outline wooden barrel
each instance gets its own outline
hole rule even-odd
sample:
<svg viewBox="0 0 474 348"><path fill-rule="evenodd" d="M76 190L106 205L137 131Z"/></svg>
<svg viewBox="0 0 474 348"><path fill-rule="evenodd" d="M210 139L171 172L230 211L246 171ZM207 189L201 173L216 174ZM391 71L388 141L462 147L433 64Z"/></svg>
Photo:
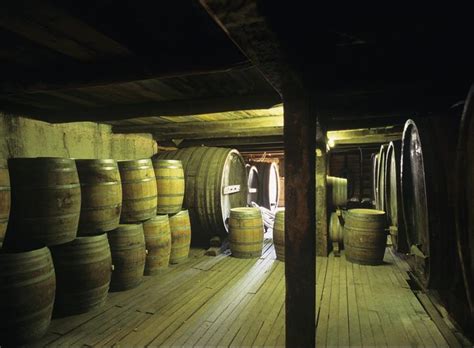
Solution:
<svg viewBox="0 0 474 348"><path fill-rule="evenodd" d="M284 262L285 260L285 209L280 209L276 212L273 230L273 240L277 259Z"/></svg>
<svg viewBox="0 0 474 348"><path fill-rule="evenodd" d="M438 121L434 119L427 119L418 121L408 120L405 124L402 141L401 178L402 206L408 244L413 261L409 260L414 274L423 286L430 288L450 287L453 274L452 267L455 246L454 233L449 232L455 225L453 213L448 204L448 180L447 173L451 171L455 164L451 165L453 149L449 150L448 128L437 130ZM451 135L449 139L454 139Z"/></svg>
<svg viewBox="0 0 474 348"><path fill-rule="evenodd" d="M474 318L474 183L473 181L474 175L474 84L470 90L467 96L462 116L457 147L455 186L455 207L456 241L466 295L470 309L471 317Z"/></svg>
<svg viewBox="0 0 474 348"><path fill-rule="evenodd" d="M244 160L237 150L227 148L207 147L191 147L173 151L159 153L158 158L177 159L182 161L186 181L184 205L188 209L193 229L193 244L208 244L210 239L215 236L226 237L228 232L228 220L231 208L245 206L247 201L247 179Z"/></svg>
<svg viewBox="0 0 474 348"><path fill-rule="evenodd" d="M169 217L169 222L171 234L171 245L170 264L177 264L186 261L189 255L190 246L191 240L191 226L190 222L189 213L187 210L182 210L182 211Z"/></svg>
<svg viewBox="0 0 474 348"><path fill-rule="evenodd" d="M329 238L331 242L336 242L343 243L344 236L344 232L343 227L340 220L341 219L336 212L332 212L330 216L329 225Z"/></svg>
<svg viewBox="0 0 474 348"><path fill-rule="evenodd" d="M142 280L144 272L146 256L146 252L144 234L142 224L120 224L118 228L108 233L108 237L114 268L112 275L110 286L110 291L121 291L130 289L139 285Z"/></svg>
<svg viewBox="0 0 474 348"><path fill-rule="evenodd" d="M376 172L376 190L377 194L376 199L376 209L379 210L385 211L386 206L385 201L385 186L386 152L388 147L386 144L382 144L379 151Z"/></svg>
<svg viewBox="0 0 474 348"><path fill-rule="evenodd" d="M182 208L185 188L184 173L181 161L177 160L168 160L153 158L153 165L156 177L157 191L157 214L170 214L179 212Z"/></svg>
<svg viewBox="0 0 474 348"><path fill-rule="evenodd" d="M251 208L242 207L231 209L230 220L230 232L229 236L230 248L233 256L239 258L256 258L261 256L263 244L263 223L261 213L258 208Z"/></svg>
<svg viewBox="0 0 474 348"><path fill-rule="evenodd" d="M399 252L404 253L409 252L405 233L402 206L402 201L400 182L400 170L401 148L401 142L390 142L387 148L385 162L385 209L387 216L392 243L393 248Z"/></svg>
<svg viewBox="0 0 474 348"><path fill-rule="evenodd" d="M23 249L36 245L58 245L74 240L77 234L81 205L81 191L75 160L64 158L16 158L9 160L9 166L12 191L12 206L9 225L5 241L6 246Z"/></svg>
<svg viewBox="0 0 474 348"><path fill-rule="evenodd" d="M57 286L54 310L55 314L65 315L83 313L103 305L106 301L109 289L112 271L112 262L110 249L106 233L98 236L77 237L74 241L58 246L51 248L56 275Z"/></svg>
<svg viewBox="0 0 474 348"><path fill-rule="evenodd" d="M48 248L44 247L36 250L14 253L10 253L5 250L0 250L0 345L9 344L15 345L35 341L45 334L50 324L53 308L56 286L56 279L51 255Z"/></svg>
<svg viewBox="0 0 474 348"><path fill-rule="evenodd" d="M347 178L342 178L330 176L327 176L327 190L328 204L330 208L342 207L347 204Z"/></svg>
<svg viewBox="0 0 474 348"><path fill-rule="evenodd" d="M0 159L0 249L4 239L8 224L10 212L11 200L11 193L9 173L7 160Z"/></svg>
<svg viewBox="0 0 474 348"><path fill-rule="evenodd" d="M77 169L81 186L81 210L78 234L80 236L95 235L115 229L119 224L122 202L122 189L119 171L116 160L110 159L86 159L84 160L76 160Z"/></svg>
<svg viewBox="0 0 474 348"><path fill-rule="evenodd" d="M279 177L279 173L277 164L273 162L255 162L255 166L257 167L259 177L258 204L270 210L275 211L278 207L280 184Z"/></svg>
<svg viewBox="0 0 474 348"><path fill-rule="evenodd" d="M120 222L127 223L140 222L156 216L157 204L157 190L155 174L151 159L140 159L136 160L119 161L118 163L122 184L122 208Z"/></svg>
<svg viewBox="0 0 474 348"><path fill-rule="evenodd" d="M386 219L385 212L379 210L365 209L350 209L345 216L344 233L344 242L347 260L355 263L371 265L381 264L383 261L387 237L385 230L386 224Z"/></svg>
<svg viewBox="0 0 474 348"><path fill-rule="evenodd" d="M167 215L157 215L157 216L143 223L144 235L145 236L146 248L148 251L146 258L145 270L144 275L155 275L160 271L167 268L169 263L171 250L171 235L169 219Z"/></svg>
<svg viewBox="0 0 474 348"><path fill-rule="evenodd" d="M256 167L248 164L246 165L247 177L247 186L248 190L247 201L247 205L251 206L252 201L253 202L258 203L259 182L258 171Z"/></svg>

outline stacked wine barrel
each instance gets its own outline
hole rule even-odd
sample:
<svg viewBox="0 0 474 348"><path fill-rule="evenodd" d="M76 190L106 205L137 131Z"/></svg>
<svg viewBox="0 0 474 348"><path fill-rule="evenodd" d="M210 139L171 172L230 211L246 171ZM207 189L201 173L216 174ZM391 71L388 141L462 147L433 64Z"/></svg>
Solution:
<svg viewBox="0 0 474 348"><path fill-rule="evenodd" d="M260 257L262 253L264 228L263 230L263 222L260 210L261 209L248 207L240 207L236 208L232 208L230 214L230 233L229 237L230 247L233 256L239 258L253 258Z"/></svg>

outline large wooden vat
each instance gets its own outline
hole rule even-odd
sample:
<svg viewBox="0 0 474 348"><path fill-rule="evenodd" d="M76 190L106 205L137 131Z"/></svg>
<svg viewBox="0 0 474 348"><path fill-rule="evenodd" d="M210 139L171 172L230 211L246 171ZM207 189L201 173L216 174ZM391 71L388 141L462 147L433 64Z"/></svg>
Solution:
<svg viewBox="0 0 474 348"><path fill-rule="evenodd" d="M9 175L8 166L7 160L0 159L0 249L4 239L8 224L11 204L11 191Z"/></svg>
<svg viewBox="0 0 474 348"><path fill-rule="evenodd" d="M230 233L229 237L230 247L233 256L239 258L255 258L261 256L263 244L263 223L261 213L258 208L251 208L242 207L231 209L230 220Z"/></svg>
<svg viewBox="0 0 474 348"><path fill-rule="evenodd" d="M185 188L184 173L181 161L177 160L168 160L153 158L153 165L155 173L157 188L157 214L170 214L179 212L181 210L183 202Z"/></svg>
<svg viewBox="0 0 474 348"><path fill-rule="evenodd" d="M119 224L122 202L122 189L119 171L116 160L110 159L85 159L83 160L76 160L77 169L81 186L81 209L78 234L80 236L95 235L115 229Z"/></svg>
<svg viewBox="0 0 474 348"><path fill-rule="evenodd" d="M285 209L280 209L276 212L273 230L273 240L276 254L276 258L281 261L285 261Z"/></svg>
<svg viewBox="0 0 474 348"><path fill-rule="evenodd" d="M81 206L81 191L75 160L64 158L16 158L9 160L9 166L12 191L12 206L9 225L5 241L6 246L21 249L36 245L53 245L62 244L75 239L77 232Z"/></svg>
<svg viewBox="0 0 474 348"><path fill-rule="evenodd" d="M75 314L82 313L103 305L106 301L109 289L112 271L112 260L107 235L103 234L98 236L78 237L73 241L60 246L56 246L51 248L56 275L57 287L54 312L61 315Z"/></svg>
<svg viewBox="0 0 474 348"><path fill-rule="evenodd" d="M257 203L258 203L259 184L259 180L258 171L256 167L249 164L246 165L247 177L247 189L248 187L247 204L250 206L252 202Z"/></svg>
<svg viewBox="0 0 474 348"><path fill-rule="evenodd" d="M378 153L374 153L373 155L372 153L372 194L374 203L378 202L377 201L378 194L377 193L377 171L379 158L379 154Z"/></svg>
<svg viewBox="0 0 474 348"><path fill-rule="evenodd" d="M386 225L386 217L385 212L379 210L367 209L350 209L345 216L344 233L344 242L346 253L346 258L352 262L361 264L376 265L382 263L384 255L387 237L385 229Z"/></svg>
<svg viewBox="0 0 474 348"><path fill-rule="evenodd" d="M167 215L157 215L157 216L143 223L144 235L145 236L146 248L148 251L146 258L145 270L144 275L155 275L161 270L167 268L169 263L171 250L171 235L169 219Z"/></svg>
<svg viewBox="0 0 474 348"><path fill-rule="evenodd" d="M120 222L125 223L141 222L156 216L157 202L157 190L155 174L151 159L140 159L138 160L119 161L118 164L122 185L122 208Z"/></svg>
<svg viewBox="0 0 474 348"><path fill-rule="evenodd" d="M53 308L56 286L55 272L49 248L44 247L36 250L14 253L10 253L5 250L0 250L0 346L10 344L14 345L32 342L45 334L50 324Z"/></svg>
<svg viewBox="0 0 474 348"><path fill-rule="evenodd" d="M385 211L385 181L386 159L386 154L388 146L385 144L381 145L377 159L376 176L376 193L377 193L375 202L376 204L376 209L380 210Z"/></svg>
<svg viewBox="0 0 474 348"><path fill-rule="evenodd" d="M451 287L453 272L453 261L455 245L454 234L450 232L455 225L452 209L449 205L448 194L448 173L452 172L452 167L449 162L453 152L448 151L449 142L440 140L440 136L446 137L450 129L439 127L439 120L430 119L416 121L408 120L405 124L402 141L401 176L402 204L408 244L412 258L410 262L413 272L423 286L431 288Z"/></svg>
<svg viewBox="0 0 474 348"><path fill-rule="evenodd" d="M258 197L258 201L259 205L264 207L270 210L275 211L278 207L280 184L279 177L279 173L277 164L273 162L255 162L255 166L257 167L259 178L258 182L259 184Z"/></svg>
<svg viewBox="0 0 474 348"><path fill-rule="evenodd" d="M337 177L327 176L327 190L328 204L330 208L342 207L347 204L347 178L341 178Z"/></svg>
<svg viewBox="0 0 474 348"><path fill-rule="evenodd" d="M193 229L193 243L208 243L211 237L216 236L226 237L228 230L228 220L231 208L245 206L247 202L247 180L244 161L238 151L233 149L212 147L191 147L173 151L165 152L158 155L158 158L176 159L181 160L184 168L186 186L185 191L184 206L188 208Z"/></svg>
<svg viewBox="0 0 474 348"><path fill-rule="evenodd" d="M120 224L115 230L108 232L108 236L114 269L111 280L110 286L110 290L115 291L127 290L138 286L142 280L144 273L146 254L144 234L142 224Z"/></svg>
<svg viewBox="0 0 474 348"><path fill-rule="evenodd" d="M183 262L187 260L189 254L191 239L191 226L190 222L189 213L187 210L182 210L182 211L169 217L169 222L171 234L171 246L170 263L175 264Z"/></svg>
<svg viewBox="0 0 474 348"><path fill-rule="evenodd" d="M404 253L408 252L408 247L406 238L401 199L402 201L400 182L400 170L401 148L401 142L390 142L387 148L385 162L385 211L387 216L392 243L393 247L396 251Z"/></svg>

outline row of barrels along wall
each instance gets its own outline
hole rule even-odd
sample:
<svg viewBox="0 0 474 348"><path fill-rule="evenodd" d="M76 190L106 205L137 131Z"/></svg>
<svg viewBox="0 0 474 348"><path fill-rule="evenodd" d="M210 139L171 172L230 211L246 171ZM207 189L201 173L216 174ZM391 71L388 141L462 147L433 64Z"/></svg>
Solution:
<svg viewBox="0 0 474 348"><path fill-rule="evenodd" d="M156 174L149 160L127 161L119 162L119 168L114 160L75 160L56 158L38 158L34 159L12 159L12 219L9 223L6 244L0 252L2 285L0 289L0 306L7 320L0 323L0 343L27 342L42 335L46 330L52 315L53 305L56 313L79 313L103 304L110 286L114 290L124 290L138 285L144 272L151 274L161 267L167 266L166 253L172 263L179 262L186 258L189 251L190 233L189 219L186 210L170 216L169 224L157 229L145 221L145 234L141 223L119 225L119 219L142 221L150 217L163 218L156 215L156 185L168 180L175 180L177 176L155 175L164 172L155 166ZM2 208L9 205L9 197L2 195ZM152 252L145 256L145 239ZM174 202L172 211L180 211L180 205ZM165 172L178 162L165 164ZM122 189L125 203L129 205L122 210ZM165 195L164 202L169 203L170 197ZM111 273L112 260L116 269ZM36 211L32 201L39 207ZM42 245L49 245L51 251ZM158 164L167 161L154 161Z"/></svg>

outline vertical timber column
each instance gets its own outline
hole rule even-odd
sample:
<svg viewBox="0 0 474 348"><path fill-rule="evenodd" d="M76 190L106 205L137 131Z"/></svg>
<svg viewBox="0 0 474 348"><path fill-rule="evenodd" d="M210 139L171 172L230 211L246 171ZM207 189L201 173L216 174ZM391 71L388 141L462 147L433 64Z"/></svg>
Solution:
<svg viewBox="0 0 474 348"><path fill-rule="evenodd" d="M311 109L310 100L305 94L305 90L298 83L291 79L283 82L284 120L285 172L285 266L286 290L286 347L311 347L315 345L315 162L316 118Z"/></svg>
<svg viewBox="0 0 474 348"><path fill-rule="evenodd" d="M328 219L327 214L327 201L326 184L327 162L327 152L325 138L325 134L323 134L321 139L317 138L316 155L316 212L315 210L316 218L316 255L326 257L328 254L328 227L327 223ZM319 135L319 128L318 133Z"/></svg>

